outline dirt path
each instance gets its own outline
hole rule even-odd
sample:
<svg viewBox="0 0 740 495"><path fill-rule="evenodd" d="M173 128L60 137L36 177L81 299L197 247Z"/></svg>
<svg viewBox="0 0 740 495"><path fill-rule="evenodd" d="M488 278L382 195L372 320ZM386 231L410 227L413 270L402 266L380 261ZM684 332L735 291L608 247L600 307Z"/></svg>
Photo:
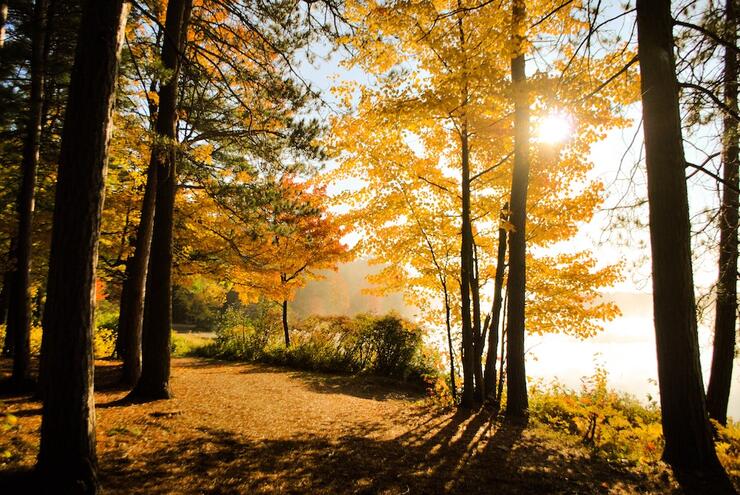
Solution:
<svg viewBox="0 0 740 495"><path fill-rule="evenodd" d="M640 476L591 458L583 448L542 437L542 431L500 426L485 414L465 415L432 411L420 396L398 390L375 380L294 371L251 364L237 364L191 359L174 359L172 385L175 399L131 406L120 402L127 392L111 388L119 368L110 363L99 363L97 389L98 450L102 483L109 494L162 494L167 493L244 494L277 493L334 494L355 493L382 494L493 493L664 493ZM23 398L2 399L6 411L18 416L19 428L3 434L0 444L11 444L20 457L0 467L0 493L14 493L3 490L2 480L14 479L7 474L32 466L37 452L41 405ZM3 360L0 372L6 371L8 363Z"/></svg>

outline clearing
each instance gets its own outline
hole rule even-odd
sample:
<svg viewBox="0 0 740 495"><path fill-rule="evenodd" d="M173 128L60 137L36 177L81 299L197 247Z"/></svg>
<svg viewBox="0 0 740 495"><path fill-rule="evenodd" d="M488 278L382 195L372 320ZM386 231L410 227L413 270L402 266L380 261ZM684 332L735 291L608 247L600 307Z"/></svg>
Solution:
<svg viewBox="0 0 740 495"><path fill-rule="evenodd" d="M202 359L174 358L171 383L175 399L142 404L125 404L121 400L127 393L114 385L119 369L116 362L97 362L97 436L101 483L108 494L162 494L166 493L213 494L301 493L312 494L396 494L481 493L512 494L669 493L675 486L668 475L648 476L598 458L573 438L556 434L542 427L520 428L491 420L490 413L468 414L436 408L418 394L377 379L303 372L254 364L228 363ZM1 433L0 447L9 447L14 456L0 465L0 493L27 493L22 484L37 455L41 405L25 397L2 397L1 411L17 416L17 428ZM8 374L10 361L0 360L0 375Z"/></svg>

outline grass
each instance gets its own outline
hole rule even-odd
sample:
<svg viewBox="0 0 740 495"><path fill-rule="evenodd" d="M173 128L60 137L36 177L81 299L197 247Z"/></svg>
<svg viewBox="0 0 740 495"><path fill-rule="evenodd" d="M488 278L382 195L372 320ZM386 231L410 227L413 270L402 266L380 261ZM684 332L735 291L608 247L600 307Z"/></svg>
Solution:
<svg viewBox="0 0 740 495"><path fill-rule="evenodd" d="M171 344L172 348L172 355L178 357L186 357L195 355L203 348L213 343L213 338L204 335L200 333L182 333L173 331Z"/></svg>

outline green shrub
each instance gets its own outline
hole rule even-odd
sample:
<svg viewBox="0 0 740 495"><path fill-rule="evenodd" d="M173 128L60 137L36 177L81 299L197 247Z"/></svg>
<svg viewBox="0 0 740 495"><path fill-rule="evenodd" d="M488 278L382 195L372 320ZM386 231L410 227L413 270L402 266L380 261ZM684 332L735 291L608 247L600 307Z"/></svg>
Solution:
<svg viewBox="0 0 740 495"><path fill-rule="evenodd" d="M221 315L216 328L217 336L213 344L199 348L194 354L237 360L256 361L314 371L354 373L368 373L427 385L436 379L437 369L433 360L434 353L427 352L423 343L423 331L417 326L394 314L379 316L364 314L353 317L335 316L325 317L313 316L297 322L291 328L291 346L287 349L284 344L279 308L274 304L263 303L240 308L229 308Z"/></svg>

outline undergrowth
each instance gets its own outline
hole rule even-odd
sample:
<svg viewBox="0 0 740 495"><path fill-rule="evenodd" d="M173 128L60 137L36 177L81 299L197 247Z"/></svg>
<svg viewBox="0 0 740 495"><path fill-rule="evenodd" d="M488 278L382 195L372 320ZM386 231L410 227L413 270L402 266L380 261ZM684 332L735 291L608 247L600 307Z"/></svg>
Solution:
<svg viewBox="0 0 740 495"><path fill-rule="evenodd" d="M573 390L556 381L546 384L541 381L534 383L530 390L530 416L534 425L544 425L555 434L575 438L598 455L613 463L626 465L647 473L665 471L661 458L664 444L659 406L654 400L643 403L633 396L611 389L608 384L608 375L604 367L597 367L594 375L583 379L580 390ZM740 423L729 420L726 427L715 423L715 443L718 457L735 483L740 483Z"/></svg>
<svg viewBox="0 0 740 495"><path fill-rule="evenodd" d="M294 323L291 328L291 346L286 348L278 315L263 309L252 309L250 314L239 308L226 311L217 325L217 337L213 343L194 349L191 355L266 363L312 371L337 372L354 374L365 373L398 379L427 388L431 387L438 376L436 355L423 344L423 329L394 314L382 316L363 314L351 318L340 316L322 317L314 316Z"/></svg>

